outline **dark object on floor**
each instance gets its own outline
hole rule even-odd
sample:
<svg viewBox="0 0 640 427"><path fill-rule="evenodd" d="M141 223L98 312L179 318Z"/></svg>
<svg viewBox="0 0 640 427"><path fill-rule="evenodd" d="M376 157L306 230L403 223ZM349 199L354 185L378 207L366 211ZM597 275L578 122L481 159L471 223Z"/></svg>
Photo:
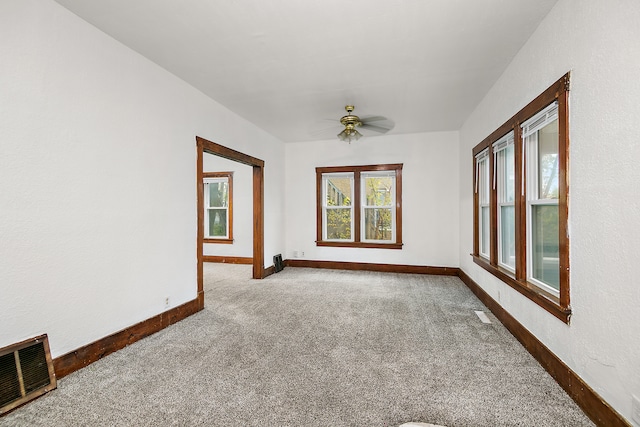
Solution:
<svg viewBox="0 0 640 427"><path fill-rule="evenodd" d="M276 273L282 271L284 267L284 266L281 253L273 257L273 259L275 270Z"/></svg>

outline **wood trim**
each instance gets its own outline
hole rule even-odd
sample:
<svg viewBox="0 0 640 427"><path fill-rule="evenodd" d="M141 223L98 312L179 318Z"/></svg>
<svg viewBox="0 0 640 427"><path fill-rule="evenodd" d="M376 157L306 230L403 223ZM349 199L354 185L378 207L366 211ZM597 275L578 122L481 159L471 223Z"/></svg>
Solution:
<svg viewBox="0 0 640 427"><path fill-rule="evenodd" d="M316 167L316 242L322 241L323 237L322 230L322 177L322 172Z"/></svg>
<svg viewBox="0 0 640 427"><path fill-rule="evenodd" d="M196 142L198 153L197 176L198 182L202 182L203 154L204 152L252 166L253 170L253 219L254 223L253 234L253 279L260 279L264 277L264 161L196 136ZM198 185L198 246L197 251L198 287L199 295L202 291L203 281L203 237L204 225L202 185ZM204 296L198 297L204 302Z"/></svg>
<svg viewBox="0 0 640 427"><path fill-rule="evenodd" d="M203 147L204 151L227 159L252 166L258 166L262 168L264 167L264 161L224 146L218 144L203 138L196 136L196 142Z"/></svg>
<svg viewBox="0 0 640 427"><path fill-rule="evenodd" d="M478 257L479 253L479 235L480 231L479 210L479 179L478 181L479 169L478 162L476 158L476 154L475 152L472 159L473 167L473 186L472 190L473 210L473 255Z"/></svg>
<svg viewBox="0 0 640 427"><path fill-rule="evenodd" d="M524 122L550 104L550 103L559 98L569 91L570 72L568 72L555 82L542 93L517 113L514 116L510 121Z"/></svg>
<svg viewBox="0 0 640 427"><path fill-rule="evenodd" d="M326 173L331 173L352 172L357 171L361 172L378 171L384 171L402 169L403 166L402 162L397 164L383 164L367 165L345 166L319 167L315 170L321 174Z"/></svg>
<svg viewBox="0 0 640 427"><path fill-rule="evenodd" d="M453 267L442 267L392 264L383 264L333 261L321 261L293 259L284 260L285 266L296 267L331 269L352 270L386 272L398 273L419 274L457 276L459 268Z"/></svg>
<svg viewBox="0 0 640 427"><path fill-rule="evenodd" d="M221 172L203 172L203 177L206 178L232 178L234 172L232 171L223 171Z"/></svg>
<svg viewBox="0 0 640 427"><path fill-rule="evenodd" d="M59 379L96 361L139 340L155 333L203 309L199 297L195 299L131 326L66 354L53 359L54 370L58 379Z"/></svg>
<svg viewBox="0 0 640 427"><path fill-rule="evenodd" d="M558 383L596 425L604 427L632 427L629 423L606 402L583 380L550 350L482 289L473 279L460 269L459 277L480 300L529 352Z"/></svg>
<svg viewBox="0 0 640 427"><path fill-rule="evenodd" d="M570 262L569 227L568 222L569 214L568 210L569 178L569 138L568 123L569 125L568 98L569 92L566 90L558 95L559 137L559 144L558 161L560 166L558 169L559 193L558 208L559 222L558 226L559 232L559 245L560 263L559 281L566 285L560 287L560 305L567 307L570 303ZM569 82L569 77L567 74L565 85L568 86Z"/></svg>
<svg viewBox="0 0 640 427"><path fill-rule="evenodd" d="M204 293L203 276L204 232L204 190L203 179L204 157L204 145L198 142L197 145L196 184L197 194L197 275L197 295L199 296ZM204 305L204 297L202 297L202 302ZM203 304L200 309L204 308Z"/></svg>
<svg viewBox="0 0 640 427"><path fill-rule="evenodd" d="M346 242L336 241L317 241L315 246L340 247L368 248L389 249L402 249L403 244L391 243L379 243L357 242L352 242L344 241Z"/></svg>
<svg viewBox="0 0 640 427"><path fill-rule="evenodd" d="M361 165L353 166L321 167L316 167L316 246L341 247L375 248L384 249L402 249L402 174L403 164L399 163L397 164ZM389 243L382 243L362 242L361 229L361 213L362 209L361 196L361 172L371 172L372 171L395 171L396 175L395 184L395 192L396 196L395 205L395 242ZM322 225L323 217L322 207L323 203L322 196L322 175L329 173L353 173L354 185L354 191L352 204L353 220L353 237L354 241L323 241Z"/></svg>
<svg viewBox="0 0 640 427"><path fill-rule="evenodd" d="M550 294L545 293L544 291L525 281L520 281L516 279L509 273L498 267L491 265L483 258L474 256L473 259L475 263L493 275L512 288L531 300L563 322L569 324L571 315L571 309L567 308L561 307L557 298Z"/></svg>
<svg viewBox="0 0 640 427"><path fill-rule="evenodd" d="M228 238L216 239L218 238L205 238L204 241L206 243L229 244L233 244L234 239L233 238L233 171L225 171L223 172L203 172L203 178L227 178L228 182Z"/></svg>
<svg viewBox="0 0 640 427"><path fill-rule="evenodd" d="M222 256L216 256L206 255L202 257L204 262L217 263L240 264L253 264L253 257Z"/></svg>
<svg viewBox="0 0 640 427"><path fill-rule="evenodd" d="M402 235L403 237L402 229L403 225L402 220L402 176L403 170L401 164L400 167L396 169L396 217L395 215L396 223L396 244L402 245Z"/></svg>
<svg viewBox="0 0 640 427"><path fill-rule="evenodd" d="M564 322L569 323L571 311L570 306L568 200L569 183L568 178L569 159L568 104L570 72L559 79L476 146L472 150L474 162L473 233L473 255L474 262L527 297ZM558 113L559 133L558 137L559 191L558 207L559 217L558 231L560 260L559 272L560 278L560 291L557 297L527 281L527 225L525 220L527 213L527 196L522 194L522 188L527 189L526 150L523 151L520 125L546 107L554 101L558 101ZM515 229L516 261L515 275L505 272L498 264L498 234L497 191L491 186L490 199L490 257L488 261L479 257L479 198L475 191L477 176L477 163L475 156L484 149L489 148L489 173L491 185L495 179L495 159L492 151L492 144L511 130L514 130L515 150L515 175L516 195L514 203L515 211Z"/></svg>
<svg viewBox="0 0 640 427"><path fill-rule="evenodd" d="M205 238L204 240L203 238L203 243L208 244L233 244L234 240L232 239L219 239L209 238ZM231 225L231 220L230 222L230 227Z"/></svg>
<svg viewBox="0 0 640 427"><path fill-rule="evenodd" d="M254 221L253 232L253 279L264 279L264 179L262 166L254 165L253 168L253 209L254 213L253 217Z"/></svg>
<svg viewBox="0 0 640 427"><path fill-rule="evenodd" d="M263 274L263 278L265 278L273 274L275 274L275 266L273 265L264 269Z"/></svg>

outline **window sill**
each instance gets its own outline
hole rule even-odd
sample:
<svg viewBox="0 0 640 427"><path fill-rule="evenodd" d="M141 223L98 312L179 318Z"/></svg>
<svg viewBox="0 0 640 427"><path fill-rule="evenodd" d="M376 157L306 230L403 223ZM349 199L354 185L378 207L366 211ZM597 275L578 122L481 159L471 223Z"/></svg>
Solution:
<svg viewBox="0 0 640 427"><path fill-rule="evenodd" d="M472 255L474 262L481 267L526 297L565 323L569 324L571 313L571 308L561 306L557 297L548 294L531 283L518 281L510 272L501 268L492 265L486 260L478 256Z"/></svg>
<svg viewBox="0 0 640 427"><path fill-rule="evenodd" d="M358 242L345 242L323 241L316 241L316 246L339 247L369 248L388 249L402 249L403 243L380 243Z"/></svg>
<svg viewBox="0 0 640 427"><path fill-rule="evenodd" d="M234 239L220 239L208 238L204 238L204 243L226 244L233 244Z"/></svg>

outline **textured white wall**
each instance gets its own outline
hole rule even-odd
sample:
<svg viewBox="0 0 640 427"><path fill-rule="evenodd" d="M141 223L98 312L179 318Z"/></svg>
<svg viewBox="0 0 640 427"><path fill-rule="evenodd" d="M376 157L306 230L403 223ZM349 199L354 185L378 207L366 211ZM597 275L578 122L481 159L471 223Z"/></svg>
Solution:
<svg viewBox="0 0 640 427"><path fill-rule="evenodd" d="M495 299L565 362L622 415L631 420L631 394L640 397L640 287L637 282L637 257L640 252L640 169L637 164L640 157L637 124L640 109L640 2L633 0L560 0L461 129L460 168L460 266ZM571 303L573 310L571 324L567 326L475 265L469 255L472 250L472 147L570 69L572 73L570 100L570 163Z"/></svg>
<svg viewBox="0 0 640 427"><path fill-rule="evenodd" d="M205 153L203 160L204 172L224 172L229 171L233 172L233 244L204 244L204 255L249 257L253 257L253 184L252 177L253 167L217 156ZM266 265L270 265L269 260L265 260Z"/></svg>
<svg viewBox="0 0 640 427"><path fill-rule="evenodd" d="M55 357L164 311L164 299L169 296L171 308L196 297L196 135L265 160L266 260L284 248L283 210L284 144L228 110L50 0L3 0L0 5L0 346L48 332Z"/></svg>
<svg viewBox="0 0 640 427"><path fill-rule="evenodd" d="M293 258L293 251L304 251L304 259L458 267L458 132L439 132L418 134L392 135L364 138L351 144L333 140L305 143L286 144L286 219L287 227L286 258ZM320 247L315 246L316 234L316 167L382 164L403 162L403 250Z"/></svg>

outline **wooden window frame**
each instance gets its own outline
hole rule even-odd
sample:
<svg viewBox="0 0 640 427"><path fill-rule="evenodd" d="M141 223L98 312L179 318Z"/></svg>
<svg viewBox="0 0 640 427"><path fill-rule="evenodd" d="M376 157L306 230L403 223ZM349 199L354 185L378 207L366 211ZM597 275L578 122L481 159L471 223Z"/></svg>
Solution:
<svg viewBox="0 0 640 427"><path fill-rule="evenodd" d="M228 223L228 237L224 238L204 237L204 243L225 244L233 244L233 176L233 172L203 172L203 178L227 178L228 182ZM208 206L205 206L205 222L207 219L206 211ZM203 181L203 189L205 185Z"/></svg>
<svg viewBox="0 0 640 427"><path fill-rule="evenodd" d="M569 277L569 239L568 216L569 182L569 136L568 125L569 121L568 102L570 83L570 73L567 73L481 142L473 148L473 158L474 218L473 223L474 235L472 256L475 263L565 323L569 323L571 315ZM558 201L559 233L559 296L554 295L527 280L527 252L526 165L527 160L523 151L521 124L554 102L558 102L558 122L559 130L558 153L558 174L559 196ZM497 188L490 186L490 260L479 256L479 203L477 189L476 155L484 150L489 149L489 166L490 182L493 182L495 170L494 163L493 144L510 131L514 132L515 146L515 229L516 263L515 274L498 264Z"/></svg>
<svg viewBox="0 0 640 427"><path fill-rule="evenodd" d="M317 233L316 246L341 247L372 248L393 249L402 249L402 172L403 164L383 164L381 165L345 166L331 167L316 167L316 176L317 214ZM395 171L395 241L387 243L362 241L361 236L361 172ZM353 207L353 241L323 241L323 218L322 209L323 205L322 194L322 175L331 173L353 173L354 184Z"/></svg>
<svg viewBox="0 0 640 427"><path fill-rule="evenodd" d="M513 132L509 132L508 134L498 140L499 142L492 144L494 159L494 179L492 183L496 191L497 241L497 251L498 257L497 264L501 267L515 274L515 252L514 255L514 263L513 267L503 261L503 222L504 220L502 210L503 207L512 207L514 211L513 215L515 219L515 195L516 189L514 180L513 187L513 201L508 201L507 182L507 155L510 147L512 150L514 172L513 173L515 179L515 142ZM503 146L496 150L496 144ZM515 225L513 235L515 240Z"/></svg>
<svg viewBox="0 0 640 427"><path fill-rule="evenodd" d="M477 255L487 260L489 257L490 244L486 254L481 249L483 240L485 236L485 232L482 226L483 222L480 220L482 208L490 208L491 205L490 200L491 191L490 190L490 178L489 171L490 163L488 158L489 154L488 150L481 150L478 154L485 152L480 159L474 155L475 181L476 179L474 186L477 199L477 215L478 227L477 231L478 235L478 246ZM486 202L481 201L481 194L486 193L488 201ZM481 163L483 164L481 169L479 165ZM490 235L490 226L488 234Z"/></svg>

